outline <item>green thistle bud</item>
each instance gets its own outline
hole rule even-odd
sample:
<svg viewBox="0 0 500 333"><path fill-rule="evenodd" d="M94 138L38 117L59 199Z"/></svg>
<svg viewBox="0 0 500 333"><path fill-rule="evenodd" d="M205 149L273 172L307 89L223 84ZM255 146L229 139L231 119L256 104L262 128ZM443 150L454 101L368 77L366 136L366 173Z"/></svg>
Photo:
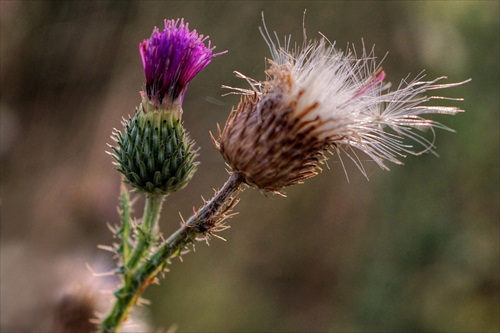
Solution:
<svg viewBox="0 0 500 333"><path fill-rule="evenodd" d="M154 108L148 101L143 101L132 119L124 120L125 134L115 129L114 138L118 145L112 148L114 152L110 154L116 161L117 170L125 176L124 181L140 191L155 194L167 195L185 187L193 176L198 163L194 161L197 153L193 146L193 142L188 136L181 122L182 109L178 108L173 110L159 109Z"/></svg>

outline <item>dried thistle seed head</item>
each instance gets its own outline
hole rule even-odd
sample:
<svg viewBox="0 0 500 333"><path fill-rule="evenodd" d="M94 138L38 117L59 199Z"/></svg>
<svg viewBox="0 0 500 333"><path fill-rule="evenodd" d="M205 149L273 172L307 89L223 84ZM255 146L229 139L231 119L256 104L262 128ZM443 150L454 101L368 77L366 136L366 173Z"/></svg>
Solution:
<svg viewBox="0 0 500 333"><path fill-rule="evenodd" d="M114 134L114 138L118 145L112 148L111 156L116 160L115 164L117 168L125 177L125 182L142 192L166 195L183 188L188 184L194 173L198 163L194 161L197 153L193 146L193 141L189 138L176 113L157 111L146 111L142 103L139 109L134 117L124 122L125 130L124 134L116 130Z"/></svg>
<svg viewBox="0 0 500 333"><path fill-rule="evenodd" d="M239 106L230 116L217 144L222 154L231 168L245 176L248 183L262 189L277 190L315 175L319 164L324 159L323 152L328 149L341 157L342 153L348 156L366 177L365 169L356 152L363 152L382 168L387 170L386 161L402 165L400 160L409 154L418 155L428 152L434 153L435 128L451 130L440 123L424 118L430 114L454 115L464 111L457 107L425 105L430 101L442 99L457 100L462 99L431 96L424 95L429 91L454 87L469 81L445 84L437 84L443 77L424 82L422 73L412 80L403 79L396 90L390 91L391 84L385 82L386 74L375 57L373 49L368 52L364 47L359 57L354 48L344 52L339 51L323 36L317 41L304 40L303 46L291 48L290 39L285 38L284 43L274 41L264 24L262 32L272 56L265 81L259 82L236 72L250 84L251 90L232 88L234 93L244 96ZM431 137L425 136L424 131L430 131Z"/></svg>
<svg viewBox="0 0 500 333"><path fill-rule="evenodd" d="M218 142L218 148L229 166L235 171L243 175L247 183L260 189L277 192L287 186L299 183L316 175L320 169L319 164L325 159L323 152L329 146L321 138L322 131L321 127L322 121L318 118L310 120L307 116L317 107L316 103L300 108L302 93L293 94L294 84L293 79L287 70L277 71L273 67L267 73L273 77L265 85L261 93L243 97L236 110L232 111Z"/></svg>

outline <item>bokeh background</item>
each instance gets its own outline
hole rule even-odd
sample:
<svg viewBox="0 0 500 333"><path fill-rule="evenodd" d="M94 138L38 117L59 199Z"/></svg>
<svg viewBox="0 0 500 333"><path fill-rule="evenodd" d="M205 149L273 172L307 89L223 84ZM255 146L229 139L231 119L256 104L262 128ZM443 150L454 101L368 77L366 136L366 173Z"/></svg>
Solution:
<svg viewBox="0 0 500 333"><path fill-rule="evenodd" d="M239 332L248 331L305 332L432 332L499 332L499 264L499 1L163 1L1 1L1 267L1 331L51 331L58 297L89 274L86 263L99 272L112 265L112 257L95 246L113 242L106 223L118 223L116 209L120 178L105 151L113 127L121 128L120 119L134 112L144 79L137 44L150 35L153 27L163 25L163 19L182 17L201 33L208 34L218 51L228 50L195 78L189 88L184 105L185 125L200 148L200 168L188 188L168 198L160 224L166 234L179 226L179 211L185 217L227 179L224 162L210 141L209 131L215 132L238 100L237 96L222 97L222 84L243 88L247 84L232 74L236 70L262 80L268 50L258 31L264 11L268 27L282 36L291 34L301 41L303 12L309 37L317 37L319 30L343 49L352 42L360 48L362 39L382 57L389 52L383 66L393 85L410 72L414 75L425 69L429 79L447 74L450 83L472 78L473 82L440 93L450 97L465 97L465 102L450 102L467 110L456 117L434 116L458 132L437 132L438 158L431 155L407 158L404 166L393 166L388 173L366 161L370 181L365 180L353 164L347 164L349 183L337 158L333 158L320 176L287 190L287 197L266 197L251 188L243 193L230 229L221 234L228 240L197 244L196 252L174 261L160 286L151 286L144 296L153 302L139 314L152 330L177 326L179 332ZM140 199L135 206L138 216L142 210Z"/></svg>

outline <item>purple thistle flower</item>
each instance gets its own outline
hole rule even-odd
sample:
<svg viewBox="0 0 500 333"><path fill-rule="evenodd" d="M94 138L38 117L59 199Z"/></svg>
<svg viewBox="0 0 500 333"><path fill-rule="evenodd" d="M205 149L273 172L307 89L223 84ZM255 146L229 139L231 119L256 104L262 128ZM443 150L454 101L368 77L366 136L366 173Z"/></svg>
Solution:
<svg viewBox="0 0 500 333"><path fill-rule="evenodd" d="M150 38L139 44L139 48L146 77L146 90L147 98L157 106L164 103L170 106L174 104L181 105L189 82L204 68L209 64L212 58L228 51L215 54L211 52L216 48L210 46L210 40L207 46L203 43L208 39L208 36L199 35L195 30L190 31L182 18L176 20L165 20L165 29L161 32L155 27Z"/></svg>

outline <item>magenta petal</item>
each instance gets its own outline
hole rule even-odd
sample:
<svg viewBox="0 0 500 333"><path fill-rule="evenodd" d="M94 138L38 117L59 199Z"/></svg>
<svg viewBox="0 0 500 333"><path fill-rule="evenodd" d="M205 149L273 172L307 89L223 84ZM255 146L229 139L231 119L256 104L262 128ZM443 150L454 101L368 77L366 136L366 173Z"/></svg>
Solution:
<svg viewBox="0 0 500 333"><path fill-rule="evenodd" d="M215 54L212 52L215 47L210 47L210 40L207 46L203 43L209 38L199 34L194 30L190 31L187 24L184 23L183 19L178 20L165 20L165 28L160 33L159 29L155 28L150 38L139 44L139 50L146 77L146 92L149 99L156 103L161 104L162 102L171 103L177 100L181 103L188 84L199 72L209 64L212 58L225 52Z"/></svg>

